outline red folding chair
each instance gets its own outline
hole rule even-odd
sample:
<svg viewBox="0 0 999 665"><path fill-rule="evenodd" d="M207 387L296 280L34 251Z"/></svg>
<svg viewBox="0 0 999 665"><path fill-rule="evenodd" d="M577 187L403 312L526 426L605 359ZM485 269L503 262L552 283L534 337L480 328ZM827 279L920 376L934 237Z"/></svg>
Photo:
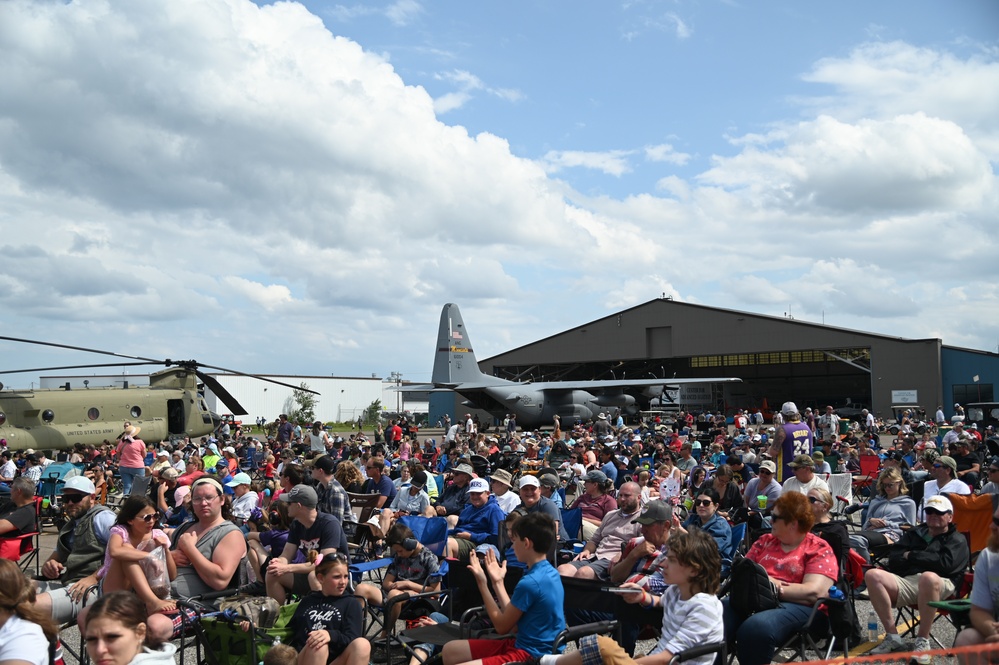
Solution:
<svg viewBox="0 0 999 665"><path fill-rule="evenodd" d="M875 455L863 455L859 457L860 471L858 475L854 476L852 484L854 497L857 497L859 501L864 502L863 490L869 490L875 486L878 479L881 465L881 460L879 456Z"/></svg>
<svg viewBox="0 0 999 665"><path fill-rule="evenodd" d="M40 559L39 555L40 543L40 528L39 530L41 508L43 497L35 496L35 530L30 533L17 536L0 537L0 557L18 563L21 570L27 572L33 561L35 565L35 575L40 577Z"/></svg>

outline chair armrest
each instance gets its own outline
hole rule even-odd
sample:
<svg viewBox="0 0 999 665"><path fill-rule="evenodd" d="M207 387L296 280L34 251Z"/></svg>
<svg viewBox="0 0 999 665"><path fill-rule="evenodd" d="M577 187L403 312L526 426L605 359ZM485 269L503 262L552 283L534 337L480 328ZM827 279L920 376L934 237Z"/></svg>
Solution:
<svg viewBox="0 0 999 665"><path fill-rule="evenodd" d="M720 653L722 657L720 661L724 663L727 659L727 644L723 642L710 643L684 650L674 654L670 662L671 665L680 663L712 653Z"/></svg>
<svg viewBox="0 0 999 665"><path fill-rule="evenodd" d="M604 620L580 625L567 628L560 632L555 641L554 646L554 652L563 645L569 642L575 641L584 636L597 634L616 633L619 629L619 622L616 620Z"/></svg>

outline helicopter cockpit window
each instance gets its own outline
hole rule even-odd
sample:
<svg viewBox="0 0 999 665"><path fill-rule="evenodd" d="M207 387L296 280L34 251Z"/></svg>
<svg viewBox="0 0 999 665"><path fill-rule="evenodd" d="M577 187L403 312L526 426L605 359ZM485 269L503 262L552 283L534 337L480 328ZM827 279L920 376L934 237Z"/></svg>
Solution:
<svg viewBox="0 0 999 665"><path fill-rule="evenodd" d="M132 418L140 418L142 411L141 407L137 406L132 406L130 410L130 414Z"/></svg>
<svg viewBox="0 0 999 665"><path fill-rule="evenodd" d="M42 412L42 418L45 422L49 422L49 423L53 421L55 416L54 412L51 409L47 409Z"/></svg>
<svg viewBox="0 0 999 665"><path fill-rule="evenodd" d="M5 413L1 412L0 412L0 425L4 425L6 421L6 417Z"/></svg>
<svg viewBox="0 0 999 665"><path fill-rule="evenodd" d="M92 421L97 420L100 416L100 411L97 407L92 407L88 410L87 415L88 419Z"/></svg>

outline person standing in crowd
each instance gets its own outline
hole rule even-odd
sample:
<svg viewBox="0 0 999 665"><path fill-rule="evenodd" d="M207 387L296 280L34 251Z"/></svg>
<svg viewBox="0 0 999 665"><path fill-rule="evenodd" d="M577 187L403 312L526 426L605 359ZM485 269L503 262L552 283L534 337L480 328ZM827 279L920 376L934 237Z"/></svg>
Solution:
<svg viewBox="0 0 999 665"><path fill-rule="evenodd" d="M135 478L145 476L145 459L146 445L138 436L141 429L126 422L124 431L120 436L116 451L119 462L118 472L122 482L122 494L126 496L131 493L131 488Z"/></svg>
<svg viewBox="0 0 999 665"><path fill-rule="evenodd" d="M794 475L791 464L798 456L803 455L807 456L811 454L813 445L813 434L810 428L802 422L800 414L794 402L787 402L782 405L781 412L785 420L784 424L777 428L774 442L769 449L770 458L775 462L777 469L777 481L782 484Z"/></svg>

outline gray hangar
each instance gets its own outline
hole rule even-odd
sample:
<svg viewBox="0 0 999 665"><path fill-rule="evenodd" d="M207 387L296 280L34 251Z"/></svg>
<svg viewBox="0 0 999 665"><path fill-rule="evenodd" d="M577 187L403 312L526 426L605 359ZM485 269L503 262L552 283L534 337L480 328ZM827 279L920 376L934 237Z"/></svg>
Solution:
<svg viewBox="0 0 999 665"><path fill-rule="evenodd" d="M684 387L679 396L680 403L696 410L768 407L777 410L784 401L794 401L802 410L806 407L845 406L847 402L872 407L875 414L891 419L893 405L904 404L924 408L931 419L939 404L949 417L954 404L993 400L993 386L999 379L999 354L945 346L940 339L906 339L778 317L680 302L666 298L653 300L478 362L483 373L520 381L724 377L741 377L742 384ZM451 417L466 410L457 397Z"/></svg>

